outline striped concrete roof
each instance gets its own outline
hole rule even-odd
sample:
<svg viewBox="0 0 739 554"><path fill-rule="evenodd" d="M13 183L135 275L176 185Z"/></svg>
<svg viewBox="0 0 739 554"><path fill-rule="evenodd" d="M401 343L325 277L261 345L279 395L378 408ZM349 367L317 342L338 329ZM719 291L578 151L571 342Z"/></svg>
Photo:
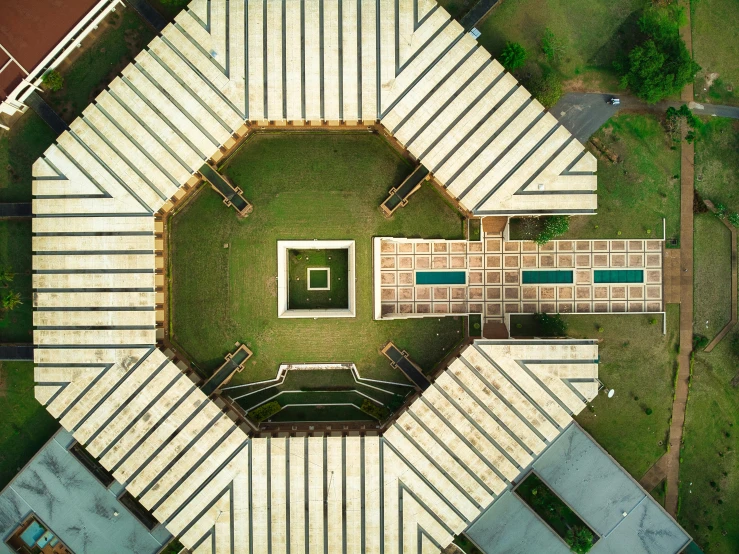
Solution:
<svg viewBox="0 0 739 554"><path fill-rule="evenodd" d="M427 0L303 0L233 2L196 0L117 77L33 166L34 338L38 400L185 544L203 552L266 552L267 545L302 540L333 552L338 532L347 544L359 536L369 553L381 539L388 553L413 544L433 550L465 526L536 451L537 441L546 441L593 391L595 345L547 347L532 359L550 360L583 359L587 364L489 366L506 375L483 381L474 371L443 378L383 438L249 439L156 348L156 325L163 320L162 225L154 214L170 208L203 162L217 155L248 122L380 122L428 166L463 205L480 213L587 212L595 210L595 160L441 8ZM521 435L489 406L470 411L476 402L455 379L501 390L509 419L522 418ZM475 468L437 451L429 437L437 433L475 454ZM520 355L479 347L469 354L495 360ZM364 464L357 492L356 467L345 461L358 447ZM287 464L302 449L309 477L293 473L300 464ZM359 513L339 510L345 499L361 506L360 494L366 499ZM291 517L276 518L276 506L289 508ZM512 437L497 445L499 431ZM575 379L563 389L558 378Z"/></svg>
<svg viewBox="0 0 739 554"><path fill-rule="evenodd" d="M249 438L156 348L93 349L96 365L82 361L80 350L56 350L68 356L46 357L43 348L38 358L36 395L61 422L183 544L197 553L275 552L313 552L348 553L437 552L462 531L526 469L597 393L597 343L592 341L479 341L467 348L382 436L345 436Z"/></svg>

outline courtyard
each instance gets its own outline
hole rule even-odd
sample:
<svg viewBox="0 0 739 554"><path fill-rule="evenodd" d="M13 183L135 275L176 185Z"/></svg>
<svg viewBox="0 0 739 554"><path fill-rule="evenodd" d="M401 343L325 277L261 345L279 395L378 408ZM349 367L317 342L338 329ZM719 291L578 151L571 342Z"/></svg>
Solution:
<svg viewBox="0 0 739 554"><path fill-rule="evenodd" d="M205 187L171 220L170 249L171 294L170 337L206 375L216 369L237 340L246 344L255 353L244 371L235 375L230 386L276 378L280 363L335 362L356 364L360 377L402 382L406 379L380 353L380 348L390 339L406 350L423 369L429 372L465 335L464 317L446 317L399 321L372 321L372 236L436 237L443 240L464 238L464 219L431 185L425 184L406 207L387 220L378 208L390 188L399 185L414 168L380 137L367 133L294 133L256 133L220 169L254 206L254 212L241 221L223 206L220 195ZM356 247L356 318L280 319L277 313L278 240L354 240ZM292 267L301 279L290 284L306 283L308 267L331 267L331 291L312 291L304 298L328 298L339 301L339 269L314 256L321 256L314 250Z"/></svg>

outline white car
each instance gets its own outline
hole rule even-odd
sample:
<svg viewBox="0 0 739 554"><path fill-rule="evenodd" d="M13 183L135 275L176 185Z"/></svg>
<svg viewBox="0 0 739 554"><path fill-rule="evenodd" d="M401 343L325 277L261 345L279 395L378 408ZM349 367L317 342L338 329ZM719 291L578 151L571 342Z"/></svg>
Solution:
<svg viewBox="0 0 739 554"><path fill-rule="evenodd" d="M611 97L608 101L609 104L616 105L620 105L620 99L616 97Z"/></svg>

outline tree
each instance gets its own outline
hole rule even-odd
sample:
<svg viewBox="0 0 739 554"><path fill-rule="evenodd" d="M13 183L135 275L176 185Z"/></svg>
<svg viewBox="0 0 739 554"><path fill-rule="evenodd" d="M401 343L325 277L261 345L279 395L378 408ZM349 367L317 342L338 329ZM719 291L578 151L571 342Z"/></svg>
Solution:
<svg viewBox="0 0 739 554"><path fill-rule="evenodd" d="M565 538L566 543L570 546L571 551L580 554L585 554L590 551L593 545L593 533L588 529L581 526L573 526L567 530Z"/></svg>
<svg viewBox="0 0 739 554"><path fill-rule="evenodd" d="M521 44L516 42L507 42L500 56L501 62L505 69L512 71L524 65L527 57L527 52Z"/></svg>
<svg viewBox="0 0 739 554"><path fill-rule="evenodd" d="M622 86L630 88L636 95L649 103L655 103L679 91L687 84L692 82L700 66L692 60L683 40L679 37L679 24L685 14L678 9L650 9L639 19L639 26L643 36L642 42L636 45L628 54L628 61L623 69Z"/></svg>
<svg viewBox="0 0 739 554"><path fill-rule="evenodd" d="M10 311L14 310L17 306L22 304L21 297L20 293L11 291L7 291L2 297L2 309L5 311Z"/></svg>
<svg viewBox="0 0 739 554"><path fill-rule="evenodd" d="M665 125L670 135L673 142L679 142L676 136L680 126L680 122L684 119L690 129L686 135L686 142L691 143L697 140L699 132L703 129L704 125L702 121L689 109L687 105L684 104L677 109L671 106L666 111L666 116Z"/></svg>
<svg viewBox="0 0 739 554"><path fill-rule="evenodd" d="M60 90L64 84L63 78L59 72L53 69L47 71L42 77L42 82L44 86L52 92Z"/></svg>
<svg viewBox="0 0 739 554"><path fill-rule="evenodd" d="M545 218L544 219L544 224L542 229L538 236L534 240L539 244L545 244L551 240L566 233L569 229L569 216L550 216Z"/></svg>

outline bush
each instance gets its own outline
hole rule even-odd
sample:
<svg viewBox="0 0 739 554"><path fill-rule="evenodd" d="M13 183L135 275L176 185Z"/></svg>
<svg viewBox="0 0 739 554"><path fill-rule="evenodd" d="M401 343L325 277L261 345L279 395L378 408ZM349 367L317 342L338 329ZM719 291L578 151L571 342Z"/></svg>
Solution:
<svg viewBox="0 0 739 554"><path fill-rule="evenodd" d="M567 330L567 324L561 317L559 314L552 315L544 313L534 314L534 319L538 326L539 332L542 336L551 337L566 336Z"/></svg>
<svg viewBox="0 0 739 554"><path fill-rule="evenodd" d="M383 421L389 416L389 411L384 406L378 405L366 398L361 405L361 410L379 421Z"/></svg>
<svg viewBox="0 0 739 554"><path fill-rule="evenodd" d="M652 409L648 407L645 411L646 415L652 415L653 411Z"/></svg>
<svg viewBox="0 0 739 554"><path fill-rule="evenodd" d="M544 68L540 77L535 77L529 82L527 87L531 93L544 107L548 109L554 106L558 101L562 95L563 91L562 83L558 74L549 67Z"/></svg>
<svg viewBox="0 0 739 554"><path fill-rule="evenodd" d="M569 229L569 216L550 216L545 218L543 228L539 234L534 240L539 244L545 244L551 240L566 233Z"/></svg>
<svg viewBox="0 0 739 554"><path fill-rule="evenodd" d="M590 551L593 545L593 534L589 529L579 526L573 526L566 531L565 541L570 547L571 551L580 554L585 554Z"/></svg>
<svg viewBox="0 0 739 554"><path fill-rule="evenodd" d="M248 417L256 422L260 422L270 418L281 410L281 405L276 401L271 401L256 408L248 412Z"/></svg>
<svg viewBox="0 0 739 554"><path fill-rule="evenodd" d="M708 338L704 336L700 335L693 335L693 350L703 350L710 342Z"/></svg>
<svg viewBox="0 0 739 554"><path fill-rule="evenodd" d="M527 57L527 52L521 44L516 42L507 42L500 56L500 62L506 70L511 71L523 66Z"/></svg>
<svg viewBox="0 0 739 554"><path fill-rule="evenodd" d="M42 77L42 84L49 90L53 92L57 91L62 89L64 84L62 75L57 71L52 69L46 72Z"/></svg>
<svg viewBox="0 0 739 554"><path fill-rule="evenodd" d="M728 216L728 220L731 225L737 228L739 228L739 213L734 212Z"/></svg>

